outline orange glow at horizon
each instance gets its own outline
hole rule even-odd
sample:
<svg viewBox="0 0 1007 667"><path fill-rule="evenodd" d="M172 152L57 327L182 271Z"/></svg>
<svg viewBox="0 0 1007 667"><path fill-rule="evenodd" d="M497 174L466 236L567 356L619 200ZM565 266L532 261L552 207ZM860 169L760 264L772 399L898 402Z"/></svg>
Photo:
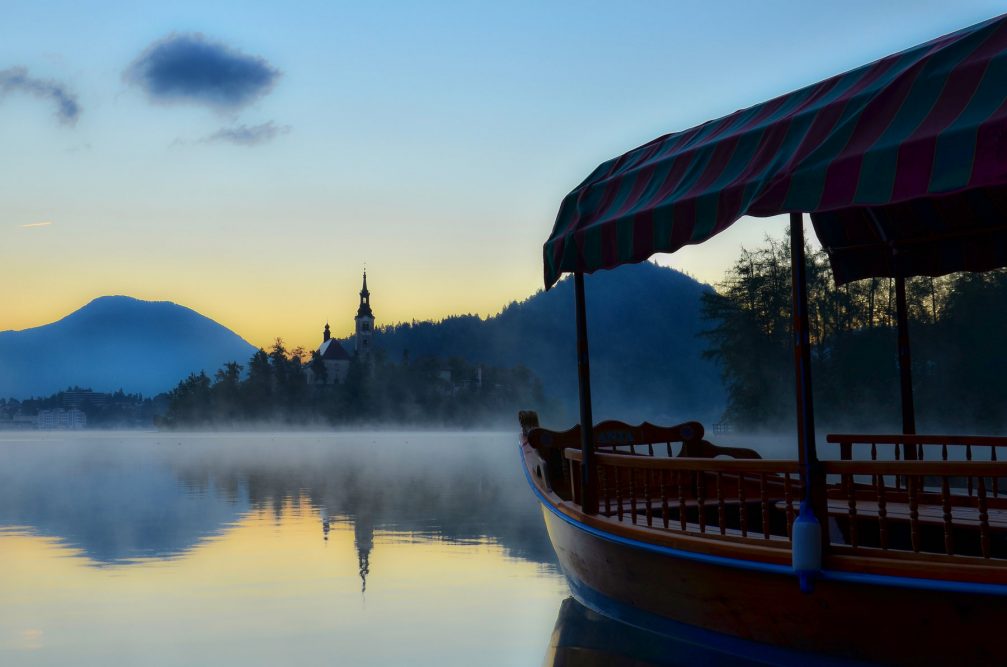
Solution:
<svg viewBox="0 0 1007 667"><path fill-rule="evenodd" d="M152 301L170 301L188 307L230 328L254 346L269 349L279 336L290 350L299 346L312 350L321 343L321 330L327 320L335 337L344 338L352 333L362 275L361 267L345 262L324 271L315 270L311 261L292 267L256 267L254 262L238 257L217 261L190 259L182 270L175 267L178 258L168 257L137 266L131 262L92 264L85 255L59 261L59 266L40 271L36 258L16 255L4 264L12 284L0 296L0 330L29 328L55 321L100 296L119 294ZM414 320L441 319L449 315L471 313L485 316L497 313L510 302L525 299L542 287L538 280L537 257L531 257L522 276L508 267L480 267L474 258L463 271L442 272L436 260L428 264L415 259L404 262L369 262L368 281L378 326ZM87 280L67 279L74 276L87 276Z"/></svg>
<svg viewBox="0 0 1007 667"><path fill-rule="evenodd" d="M358 270L342 270L319 282L309 276L294 290L287 284L271 284L248 293L241 276L255 273L251 267L235 267L219 276L193 269L185 282L170 275L145 277L142 287L122 287L141 283L121 279L119 273L106 267L86 267L82 265L67 270L87 272L100 286L65 284L65 276L41 276L27 284L19 285L15 294L0 295L0 330L20 330L55 322L100 296L123 295L151 301L170 301L192 309L230 329L256 347L269 348L279 336L290 350L298 346L312 350L320 344L323 324L330 323L333 336L342 338L352 334L362 276ZM486 289L472 290L471 281L427 272L422 283L414 279L407 267L386 271L373 267L367 276L378 327L403 322L441 319L458 314L494 315L512 301L525 299L541 287L533 281L513 281L513 276L499 275L486 280Z"/></svg>

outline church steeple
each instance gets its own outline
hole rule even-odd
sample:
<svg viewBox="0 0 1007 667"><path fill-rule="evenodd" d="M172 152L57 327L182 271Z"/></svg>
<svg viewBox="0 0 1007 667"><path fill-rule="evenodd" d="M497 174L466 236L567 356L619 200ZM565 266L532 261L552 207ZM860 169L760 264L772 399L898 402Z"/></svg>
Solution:
<svg viewBox="0 0 1007 667"><path fill-rule="evenodd" d="M328 323L326 323L324 328L323 335L323 342L327 341L331 338L330 331L330 327Z"/></svg>
<svg viewBox="0 0 1007 667"><path fill-rule="evenodd" d="M367 281L366 270L364 270L362 288L360 292L360 301L357 313L355 317L355 350L358 355L362 357L369 355L371 344L371 339L373 331L374 317L370 304L370 293L367 286Z"/></svg>
<svg viewBox="0 0 1007 667"><path fill-rule="evenodd" d="M370 307L369 301L370 293L367 286L367 281L366 270L363 271L363 284L360 293L360 303L358 309L357 318L365 316L373 318L373 314Z"/></svg>

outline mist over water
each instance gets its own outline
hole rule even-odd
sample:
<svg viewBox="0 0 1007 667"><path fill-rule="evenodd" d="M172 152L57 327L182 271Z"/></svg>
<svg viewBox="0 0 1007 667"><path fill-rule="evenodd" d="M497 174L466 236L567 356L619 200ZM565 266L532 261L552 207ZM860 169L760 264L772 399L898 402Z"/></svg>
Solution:
<svg viewBox="0 0 1007 667"><path fill-rule="evenodd" d="M499 433L372 432L176 433L84 433L76 434L10 434L0 436L0 524L26 526L40 534L57 537L80 548L97 562L110 563L146 556L178 557L208 537L222 533L246 512L264 509L280 513L285 503L305 504L318 515L320 535L324 519L352 522L360 517L379 528L402 530L438 540L494 539L522 554L535 554L541 563L553 562L545 534L515 530L538 519L537 505L525 485L518 463L515 435ZM497 516L491 524L484 520L487 512Z"/></svg>

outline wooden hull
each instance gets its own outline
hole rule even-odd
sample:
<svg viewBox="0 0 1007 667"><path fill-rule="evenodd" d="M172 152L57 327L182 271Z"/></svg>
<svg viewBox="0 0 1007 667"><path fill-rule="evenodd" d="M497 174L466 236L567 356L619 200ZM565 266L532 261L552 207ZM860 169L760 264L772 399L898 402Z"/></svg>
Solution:
<svg viewBox="0 0 1007 667"><path fill-rule="evenodd" d="M816 662L828 655L846 660L913 665L1004 664L1007 654L998 634L1007 626L1007 597L945 582L915 582L905 578L825 572L811 594L802 594L788 566L703 554L637 540L605 530L598 520L578 515L574 505L562 501L531 473L528 478L542 503L547 531L575 596L588 607L619 620L660 632L675 631L678 623L712 632L705 640L724 643L726 650L750 656L750 650L762 650L769 664L806 664L809 658L774 654L772 647L815 654Z"/></svg>

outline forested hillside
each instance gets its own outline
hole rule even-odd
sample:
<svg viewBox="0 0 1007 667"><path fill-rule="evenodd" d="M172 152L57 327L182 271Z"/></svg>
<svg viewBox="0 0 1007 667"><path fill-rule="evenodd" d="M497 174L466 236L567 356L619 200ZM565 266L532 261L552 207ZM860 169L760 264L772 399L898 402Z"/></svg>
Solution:
<svg viewBox="0 0 1007 667"><path fill-rule="evenodd" d="M937 278L922 277L906 280L917 422L921 431L997 432L1007 425L1007 391L1002 380L1007 374L1007 359L1001 347L1007 338L1007 272L998 271L981 274L958 274ZM900 416L893 280L883 278L867 279L836 288L825 253L808 251L809 309L816 422L827 428L900 430ZM704 314L708 321L710 356L720 361L729 395L727 414L739 427L782 427L794 420L794 380L790 317L790 243L767 238L763 247L743 252L716 292L704 295Z"/></svg>
<svg viewBox="0 0 1007 667"><path fill-rule="evenodd" d="M701 298L710 288L677 271L647 262L586 276L586 286L595 417L672 422L689 419L716 420L724 410L724 394L717 363L702 357L707 343L700 335L706 324L700 318ZM468 363L508 367L525 365L542 381L544 394L562 408L549 417L572 424L576 416L577 381L572 280L564 280L551 290L508 305L499 315L486 319L469 315L451 317L439 322L414 322L385 327L376 332L374 344L391 360L429 357L465 359Z"/></svg>

